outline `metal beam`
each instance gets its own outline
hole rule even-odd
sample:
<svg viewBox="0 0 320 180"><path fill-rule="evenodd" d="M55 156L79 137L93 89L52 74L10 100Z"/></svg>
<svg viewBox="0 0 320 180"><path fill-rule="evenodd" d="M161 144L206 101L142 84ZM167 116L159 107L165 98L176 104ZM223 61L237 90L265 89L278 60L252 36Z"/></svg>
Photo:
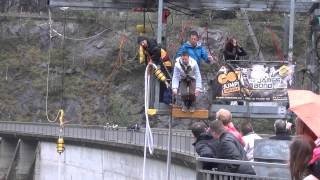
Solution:
<svg viewBox="0 0 320 180"><path fill-rule="evenodd" d="M244 22L247 28L248 28L248 32L253 42L256 49L257 55L259 56L259 60L261 61L265 61L264 57L259 44L252 27L249 20L246 10L242 9L241 10L242 15L244 18Z"/></svg>
<svg viewBox="0 0 320 180"><path fill-rule="evenodd" d="M313 25L310 30L309 42L308 50L309 50L307 54L306 70L303 71L303 77L307 76L310 80L311 84L308 88L317 93L319 93L320 91L320 75L319 71L320 65L320 60L317 55L318 52L320 47L319 48L319 43L317 39L320 37L319 30L317 27L317 25ZM316 3L310 10L310 12L312 12L314 17L315 17L319 16L320 12L320 3Z"/></svg>
<svg viewBox="0 0 320 180"><path fill-rule="evenodd" d="M284 54L288 54L289 37L289 20L290 22L289 15L286 13L284 13L283 17L284 17L283 21L283 25L282 25L284 30L283 37L283 48L282 46L283 52Z"/></svg>
<svg viewBox="0 0 320 180"><path fill-rule="evenodd" d="M288 61L291 62L292 62L293 54L293 42L294 28L295 12L295 0L291 0L290 11L290 16L289 33L289 42L288 57Z"/></svg>
<svg viewBox="0 0 320 180"><path fill-rule="evenodd" d="M201 11L203 7L202 6L201 2L198 1L200 0L188 0L186 1L188 5L189 8L190 6L190 10L195 11Z"/></svg>
<svg viewBox="0 0 320 180"><path fill-rule="evenodd" d="M288 116L285 106L280 106L282 105L276 106L257 106L249 105L249 108L245 106L237 105L227 105L213 104L210 109L210 113L209 116L214 117L215 114L220 108L229 110L232 114L233 117L238 118L243 118L264 119L268 119L287 118Z"/></svg>
<svg viewBox="0 0 320 180"><path fill-rule="evenodd" d="M157 43L160 44L161 44L162 40L162 24L163 8L163 0L159 0L158 9L158 22L157 37Z"/></svg>
<svg viewBox="0 0 320 180"><path fill-rule="evenodd" d="M200 10L238 10L241 8L247 9L249 11L267 11L290 12L290 0L249 0L251 1L245 0L198 0L200 1L192 0L188 0L187 4L185 0L167 0L168 3L164 2L164 6L169 6L176 5L178 9L182 9L177 6L183 7L190 11L195 10L196 12ZM53 0L49 0L50 7L63 7L86 8L105 8L121 10L130 9L141 7L144 7L145 3L145 0L116 0L118 1L110 0ZM308 12L314 4L314 0L296 0L295 5L295 12ZM148 8L156 7L157 1L148 0Z"/></svg>
<svg viewBox="0 0 320 180"><path fill-rule="evenodd" d="M233 117L238 118L242 118L263 119L277 119L288 118L289 114L287 114L286 107L281 105L277 106L255 106L251 104L249 104L248 108L247 106L235 105L230 105L212 104L207 113L209 114L204 114L205 110L198 110L197 113L199 114L195 116L191 113L177 114L179 110L178 108L174 108L170 111L169 107L164 107L160 109L158 109L158 115L166 115L172 113L175 118L186 118L205 119L215 117L215 114L219 109L224 108L222 109L227 109L231 112ZM200 113L201 116L199 116Z"/></svg>
<svg viewBox="0 0 320 180"><path fill-rule="evenodd" d="M106 9L123 10L127 10L136 8L141 7L145 7L145 3L144 0L134 0L130 1L126 0L119 1L107 0L99 1L101 0L81 0L77 1L69 0L49 0L49 6L52 7L63 7L82 8L91 8ZM152 7L148 7L146 8L150 8Z"/></svg>
<svg viewBox="0 0 320 180"><path fill-rule="evenodd" d="M201 5L203 9L212 10L237 10L241 8L243 8L252 11L268 11L289 12L290 10L290 0L253 0L250 1L246 0L200 0ZM314 2L311 0L296 0L296 11L299 12L308 12ZM177 5L186 7L185 6L185 1L183 0L177 0L173 1L170 1L175 3ZM192 7L188 7L186 8L193 9L193 7Z"/></svg>

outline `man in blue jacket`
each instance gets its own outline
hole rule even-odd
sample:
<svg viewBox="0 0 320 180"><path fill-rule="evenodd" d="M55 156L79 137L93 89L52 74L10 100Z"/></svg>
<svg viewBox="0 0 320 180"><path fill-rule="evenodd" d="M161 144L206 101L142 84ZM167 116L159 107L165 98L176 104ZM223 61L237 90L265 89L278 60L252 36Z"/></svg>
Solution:
<svg viewBox="0 0 320 180"><path fill-rule="evenodd" d="M202 61L204 61L207 63L213 62L213 57L210 55L208 55L207 51L201 44L201 42L199 42L199 37L197 32L195 31L191 31L190 33L189 40L180 47L176 55L176 58L181 57L182 53L186 51L188 52L190 57L194 59L197 63L200 68L200 66Z"/></svg>

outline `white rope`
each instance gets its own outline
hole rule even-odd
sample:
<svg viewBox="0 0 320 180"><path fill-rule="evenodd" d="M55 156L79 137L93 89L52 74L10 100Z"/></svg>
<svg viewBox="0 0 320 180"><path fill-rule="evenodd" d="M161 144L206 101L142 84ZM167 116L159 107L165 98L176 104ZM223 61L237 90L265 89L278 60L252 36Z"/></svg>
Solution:
<svg viewBox="0 0 320 180"><path fill-rule="evenodd" d="M95 38L99 36L105 32L107 31L111 31L113 29L107 28L97 34L89 37L83 38L76 38L64 37L66 39L76 41L80 41L89 40ZM63 35L64 34L59 33L57 30L53 29L51 30L56 34L61 37L63 37Z"/></svg>
<svg viewBox="0 0 320 180"><path fill-rule="evenodd" d="M49 45L48 56L47 71L46 88L46 96L45 100L46 99L45 103L46 113L46 117L48 121L52 123L57 121L58 117L59 117L60 111L58 111L58 112L55 119L54 120L50 120L48 113L48 100L49 84L50 69L51 55L51 46L52 30L52 25L51 14L50 7L48 11L49 15Z"/></svg>
<svg viewBox="0 0 320 180"><path fill-rule="evenodd" d="M62 159L61 154L58 154L58 180L61 180L61 170L62 162L61 164Z"/></svg>
<svg viewBox="0 0 320 180"><path fill-rule="evenodd" d="M142 180L145 180L145 169L146 163L147 145L150 154L153 154L153 149L154 151L153 144L153 137L149 122L148 116L149 102L150 83L150 74L148 73L149 69L149 66L157 67L153 64L148 64L145 71L145 115L146 121L145 136L144 151L143 170L143 176Z"/></svg>

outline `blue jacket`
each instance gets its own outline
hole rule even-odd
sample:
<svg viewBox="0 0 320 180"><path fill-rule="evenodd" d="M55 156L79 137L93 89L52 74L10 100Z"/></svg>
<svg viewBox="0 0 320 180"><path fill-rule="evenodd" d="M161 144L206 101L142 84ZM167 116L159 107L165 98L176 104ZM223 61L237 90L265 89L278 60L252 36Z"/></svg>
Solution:
<svg viewBox="0 0 320 180"><path fill-rule="evenodd" d="M176 58L180 57L184 51L188 51L190 57L191 57L195 60L200 67L201 61L201 60L206 61L204 62L209 63L208 56L208 54L205 48L201 46L201 44L199 41L196 46L197 47L192 47L192 46L189 41L185 43L184 43L179 49L176 55Z"/></svg>

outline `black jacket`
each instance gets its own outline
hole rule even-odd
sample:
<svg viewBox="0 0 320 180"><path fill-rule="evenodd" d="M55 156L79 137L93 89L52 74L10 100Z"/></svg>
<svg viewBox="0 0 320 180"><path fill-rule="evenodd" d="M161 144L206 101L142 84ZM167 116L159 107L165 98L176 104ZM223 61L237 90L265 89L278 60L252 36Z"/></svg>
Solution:
<svg viewBox="0 0 320 180"><path fill-rule="evenodd" d="M225 49L223 52L225 60L237 60L241 59L238 57L242 56L246 56L247 54L247 53L242 47L236 46L234 48L234 46L230 49ZM230 63L235 65L239 65L240 63L237 61L231 61Z"/></svg>
<svg viewBox="0 0 320 180"><path fill-rule="evenodd" d="M159 44L157 44L156 40L152 39L147 39L147 45L148 43L146 50L153 62L154 63L157 65L159 65L161 62L160 58L161 56L161 48ZM147 64L147 61L146 62Z"/></svg>
<svg viewBox="0 0 320 180"><path fill-rule="evenodd" d="M230 133L226 132L220 136L220 143L218 157L222 159L241 160L248 161L247 156L246 158L246 153L243 148L243 147L239 141L237 140L235 136ZM223 164L219 164L218 170L220 171L236 173L247 174L255 174L255 172L252 167L253 166L247 165L241 165Z"/></svg>
<svg viewBox="0 0 320 180"><path fill-rule="evenodd" d="M269 137L269 139L278 140L286 140L291 141L292 139L292 138L289 134L285 133L278 133L274 136Z"/></svg>
<svg viewBox="0 0 320 180"><path fill-rule="evenodd" d="M225 49L223 53L224 53L224 56L226 60L239 60L239 57L242 56L246 56L247 54L247 53L242 47L236 46L236 47L231 48L233 49Z"/></svg>
<svg viewBox="0 0 320 180"><path fill-rule="evenodd" d="M194 147L195 145L195 149L197 153L200 157L217 158L218 148L219 144L218 140L212 139L214 138L210 135L204 133L200 135L193 144ZM203 169L208 169L217 168L217 164L215 163L204 163Z"/></svg>

